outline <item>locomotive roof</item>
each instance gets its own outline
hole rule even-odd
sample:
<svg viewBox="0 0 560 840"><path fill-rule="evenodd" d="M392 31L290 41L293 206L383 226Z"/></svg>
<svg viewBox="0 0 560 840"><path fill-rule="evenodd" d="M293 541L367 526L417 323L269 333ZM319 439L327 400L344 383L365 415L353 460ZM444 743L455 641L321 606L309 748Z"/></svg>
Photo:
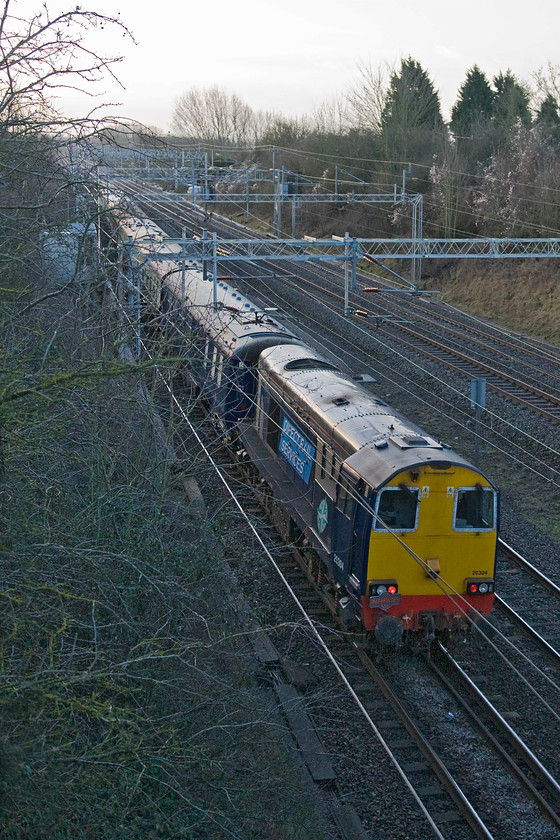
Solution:
<svg viewBox="0 0 560 840"><path fill-rule="evenodd" d="M119 235L122 241L129 237L134 245L148 248L151 246L156 250L160 250L161 246L165 244L166 249L170 247L170 243L164 242L167 238L165 234L159 226L150 220L130 217L126 217L119 225ZM180 248L176 248L177 253Z"/></svg>
<svg viewBox="0 0 560 840"><path fill-rule="evenodd" d="M335 442L347 453L344 463L374 488L384 484L401 471L420 466L431 466L435 469L447 469L453 465L472 467L468 461L448 447L432 438L393 409L344 374L309 347L280 345L263 351L260 360L260 369L283 391L288 403L295 404L298 413L307 415L325 440Z"/></svg>

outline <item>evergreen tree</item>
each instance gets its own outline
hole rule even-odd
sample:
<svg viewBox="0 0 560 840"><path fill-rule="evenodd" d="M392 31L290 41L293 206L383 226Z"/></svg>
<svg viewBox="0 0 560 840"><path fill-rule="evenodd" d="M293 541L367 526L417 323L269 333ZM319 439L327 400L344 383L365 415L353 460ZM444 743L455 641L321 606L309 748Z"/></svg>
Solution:
<svg viewBox="0 0 560 840"><path fill-rule="evenodd" d="M549 93L541 104L536 117L536 122L552 128L560 127L560 119L558 103L552 93Z"/></svg>
<svg viewBox="0 0 560 840"><path fill-rule="evenodd" d="M390 159L403 162L413 157L418 161L433 153L433 133L444 129L440 106L439 97L427 73L420 64L409 56L401 61L400 72L394 72L391 76L386 99L381 118L381 130L385 145L387 155Z"/></svg>
<svg viewBox="0 0 560 840"><path fill-rule="evenodd" d="M454 136L472 137L482 125L487 124L491 118L493 110L494 94L485 75L475 64L467 73L465 81L459 91L458 99L452 109L450 126Z"/></svg>
<svg viewBox="0 0 560 840"><path fill-rule="evenodd" d="M531 125L531 116L529 104L530 98L526 89L518 82L509 69L505 74L501 73L492 80L496 91L494 98L493 119L498 126L509 130L519 119L524 126Z"/></svg>
<svg viewBox="0 0 560 840"><path fill-rule="evenodd" d="M396 122L406 122L409 128L423 126L431 129L440 128L443 124L440 107L439 97L427 73L420 64L409 56L401 61L400 73L394 72L391 76L388 92L381 120L382 128L386 129Z"/></svg>

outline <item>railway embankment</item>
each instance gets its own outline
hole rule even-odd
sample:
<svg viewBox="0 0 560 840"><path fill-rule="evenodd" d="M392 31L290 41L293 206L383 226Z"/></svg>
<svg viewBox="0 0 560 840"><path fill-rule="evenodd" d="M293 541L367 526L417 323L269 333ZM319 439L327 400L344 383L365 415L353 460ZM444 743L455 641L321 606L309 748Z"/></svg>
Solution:
<svg viewBox="0 0 560 840"><path fill-rule="evenodd" d="M542 339L560 344L560 265L557 259L511 259L507 260L456 260L441 266L427 266L423 283L426 288L440 290L447 302L475 315L495 322L507 328L520 331Z"/></svg>
<svg viewBox="0 0 560 840"><path fill-rule="evenodd" d="M278 721L256 680L253 659L240 647L223 605L221 555L216 549L228 536L222 513L203 518L188 501L183 482L204 475L195 452L185 452L187 471L176 471L164 434L148 408L153 367L145 366L142 373L118 357L114 317L99 286L100 278L90 277L86 288L76 283L52 282L40 276L22 278L2 294L2 363L0 402L2 417L2 469L0 525L0 648L2 796L0 800L1 835L8 840L42 837L118 838L231 836L280 838L323 837L321 822L298 777L287 744L278 738Z"/></svg>

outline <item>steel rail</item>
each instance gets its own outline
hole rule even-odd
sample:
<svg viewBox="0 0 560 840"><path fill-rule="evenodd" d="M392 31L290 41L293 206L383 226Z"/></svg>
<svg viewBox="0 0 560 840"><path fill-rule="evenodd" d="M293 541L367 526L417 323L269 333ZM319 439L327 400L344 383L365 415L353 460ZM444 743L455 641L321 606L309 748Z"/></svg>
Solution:
<svg viewBox="0 0 560 840"><path fill-rule="evenodd" d="M436 663L434 657L428 660L430 666L461 706L470 719L498 753L502 761L518 780L524 789L533 799L545 817L560 830L560 785L542 764L449 653L442 644L438 643L433 653L441 657L446 667L453 671L453 684ZM552 804L544 797L519 764L486 725L472 707L470 700L474 700L501 736L510 746L541 787L545 789L552 800ZM467 695L467 700L455 686L460 686Z"/></svg>
<svg viewBox="0 0 560 840"><path fill-rule="evenodd" d="M498 541L499 548L521 566L524 570L535 578L548 589L560 598L560 587L532 564L528 561L511 546L505 542L501 537Z"/></svg>
<svg viewBox="0 0 560 840"><path fill-rule="evenodd" d="M446 367L461 376L472 378L477 376L479 370L489 375L488 387L507 399L533 411L555 423L560 423L560 398L550 394L510 375L500 371L484 362L475 360L463 353L415 331L399 323L392 322L389 328L377 323L376 329L382 328L385 333L402 344L422 353L426 357ZM299 255L290 253L290 246L302 244L300 240L280 240L272 241L262 238L257 240L237 239L224 239L216 240L223 245L228 244L233 248L220 249L220 261L234 263L247 260L247 255L238 253L236 248L249 242L252 253L248 260L263 259L263 255L258 253L259 247L266 249L266 262L293 260L297 262L315 261L317 257L311 254ZM175 242L186 248L181 258L188 259L191 255L191 246L195 243L198 248L202 247L208 249L212 243L212 239L202 246L204 240L196 239L170 238L170 242ZM442 356L428 351L425 347L413 345L391 332L390 327L418 340L434 347ZM327 294L338 301L342 299L342 295L306 280L309 285L321 290L322 294ZM344 254L323 254L317 259L329 261L339 261L344 258ZM319 243L331 246L345 244L329 240L318 240L313 242L313 247ZM469 366L471 370L466 370L454 362L453 358ZM286 284L300 290L298 285L283 278ZM533 399L528 399L514 389L533 395ZM278 253L277 248L281 248L284 253ZM312 243L304 242L308 248ZM550 404L544 406L540 401ZM501 385L500 380L508 385Z"/></svg>
<svg viewBox="0 0 560 840"><path fill-rule="evenodd" d="M477 836L481 837L490 838L491 836L486 828L466 798L465 797L465 801L467 809L473 812L471 816L473 822L465 816L467 820L471 826L475 831L479 831L482 833L477 833ZM460 800L463 795L459 788L454 793L450 793L454 802L460 809L463 813L463 807L461 803L454 797L458 796ZM427 752L428 753L424 752L424 748L421 748L421 751L425 758L429 760L428 757L429 752L432 751L430 746L419 732L419 736L425 741L426 745ZM442 764L442 769L441 771L444 775L449 776L448 772ZM409 729L407 724L404 722L404 718L401 718L402 721L410 735L411 733ZM409 717L410 724L414 729L417 733L417 729L412 721ZM438 773L438 776L442 782L442 783L447 785L444 781L443 777L440 777ZM403 714L408 718L407 713L403 710ZM392 693L390 688L387 685L387 690ZM385 691L382 687L382 690L385 696ZM371 667L374 667L372 663L370 661ZM397 702L400 706L400 700L399 702L397 698ZM453 780L451 776L451 781L455 784ZM436 755L437 763L439 760ZM357 648L357 652L359 652L359 648Z"/></svg>
<svg viewBox="0 0 560 840"><path fill-rule="evenodd" d="M547 655L553 660L556 666L560 666L560 653L543 637L538 633L509 605L502 599L499 595L495 594L495 604L499 610L503 612L507 618L528 634L531 640Z"/></svg>
<svg viewBox="0 0 560 840"><path fill-rule="evenodd" d="M445 766L426 738L405 710L401 702L377 669L369 656L357 644L352 643L360 660L381 691L391 707L436 775L459 810L475 834L477 838L491 838L492 836L488 829L474 808L462 791L451 773Z"/></svg>

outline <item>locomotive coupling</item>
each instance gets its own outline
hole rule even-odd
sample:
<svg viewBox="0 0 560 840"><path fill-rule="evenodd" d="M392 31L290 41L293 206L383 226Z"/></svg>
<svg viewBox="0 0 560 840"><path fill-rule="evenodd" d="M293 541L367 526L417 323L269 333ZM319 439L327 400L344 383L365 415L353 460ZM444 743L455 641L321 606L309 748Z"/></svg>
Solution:
<svg viewBox="0 0 560 840"><path fill-rule="evenodd" d="M386 615L376 623L374 633L376 639L381 646L393 646L397 648L400 646L403 634L403 625L401 621L392 615Z"/></svg>

